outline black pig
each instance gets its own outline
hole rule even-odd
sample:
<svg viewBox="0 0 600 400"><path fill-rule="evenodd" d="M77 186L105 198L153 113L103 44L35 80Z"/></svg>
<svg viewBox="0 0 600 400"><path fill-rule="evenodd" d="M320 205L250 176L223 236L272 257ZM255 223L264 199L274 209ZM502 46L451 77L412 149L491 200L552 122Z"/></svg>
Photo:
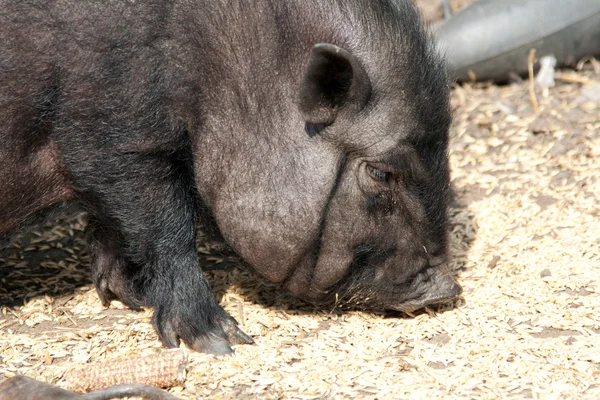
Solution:
<svg viewBox="0 0 600 400"><path fill-rule="evenodd" d="M41 210L76 199L90 214L93 280L104 304L116 298L133 308L154 306L153 324L166 347L178 346L180 338L193 349L217 354L231 352L231 344L252 342L215 300L199 264L194 245L197 219L213 221L217 231L257 272L313 303L352 303L367 307L409 310L456 298L462 291L447 270L446 204L449 181L447 146L450 117L445 69L410 2L395 0L162 0L130 1L0 0L0 231L14 230Z"/></svg>

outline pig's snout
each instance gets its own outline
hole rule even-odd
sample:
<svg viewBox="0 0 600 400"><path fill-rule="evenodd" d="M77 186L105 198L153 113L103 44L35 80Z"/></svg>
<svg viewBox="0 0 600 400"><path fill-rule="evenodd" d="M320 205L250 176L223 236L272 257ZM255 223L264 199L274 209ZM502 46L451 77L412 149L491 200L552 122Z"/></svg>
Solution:
<svg viewBox="0 0 600 400"><path fill-rule="evenodd" d="M420 295L408 299L395 308L401 311L413 311L424 307L453 301L458 299L463 290L461 286L451 274L445 272L436 274L429 279L418 282L417 287L413 287L414 292Z"/></svg>
<svg viewBox="0 0 600 400"><path fill-rule="evenodd" d="M431 293L428 298L428 304L435 304L443 302L455 300L461 295L463 290L459 283L451 275L444 274L439 277L430 290Z"/></svg>

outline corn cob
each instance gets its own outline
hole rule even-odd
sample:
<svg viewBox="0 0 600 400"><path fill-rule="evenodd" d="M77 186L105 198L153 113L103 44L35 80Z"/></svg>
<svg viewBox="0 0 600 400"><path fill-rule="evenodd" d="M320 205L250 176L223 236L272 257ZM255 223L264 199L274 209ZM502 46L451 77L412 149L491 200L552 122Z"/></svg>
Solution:
<svg viewBox="0 0 600 400"><path fill-rule="evenodd" d="M68 389L76 392L83 393L119 384L134 383L140 383L162 388L183 385L186 375L187 357L185 352L179 349L162 352L151 356L111 360L91 364L69 373L65 379L65 385Z"/></svg>

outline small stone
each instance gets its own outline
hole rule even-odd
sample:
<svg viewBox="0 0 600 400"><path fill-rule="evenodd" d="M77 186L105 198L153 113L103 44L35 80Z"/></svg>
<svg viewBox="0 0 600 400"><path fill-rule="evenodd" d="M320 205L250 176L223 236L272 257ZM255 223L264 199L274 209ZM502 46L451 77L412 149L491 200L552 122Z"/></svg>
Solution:
<svg viewBox="0 0 600 400"><path fill-rule="evenodd" d="M488 266L488 268L492 269L496 267L498 263L501 259L501 257L496 255L492 259L489 263Z"/></svg>
<svg viewBox="0 0 600 400"><path fill-rule="evenodd" d="M552 275L550 270L549 269L545 269L540 272L540 276L541 278L548 277Z"/></svg>

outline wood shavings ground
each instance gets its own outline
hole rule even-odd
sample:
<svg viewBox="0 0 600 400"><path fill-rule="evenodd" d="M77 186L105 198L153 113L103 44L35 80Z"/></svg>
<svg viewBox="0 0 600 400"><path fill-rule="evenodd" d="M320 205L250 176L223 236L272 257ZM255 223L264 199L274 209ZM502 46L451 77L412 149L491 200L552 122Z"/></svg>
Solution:
<svg viewBox="0 0 600 400"><path fill-rule="evenodd" d="M218 358L196 353L189 354L188 376L184 386L171 388L170 392L183 399L209 398L216 399L260 398L265 399L393 399L486 399L495 398L600 399L600 105L584 95L587 85L599 83L600 76L588 65L583 72L568 72L582 79L559 80L546 96L538 95L540 114L533 113L526 82L503 87L482 84L457 86L453 92L454 123L451 132L451 159L454 194L451 209L452 267L458 271L465 298L454 308L431 310L409 317L395 314L314 310L238 268L238 259L219 245L199 241L199 251L218 299L256 341L254 346L237 346L234 356ZM115 302L107 309L103 308L90 283L89 260L83 241L84 216L61 219L37 231L30 242L22 241L0 254L0 381L19 373L52 383L59 383L74 370L89 363L152 354L162 350L150 323L151 310L136 313Z"/></svg>

